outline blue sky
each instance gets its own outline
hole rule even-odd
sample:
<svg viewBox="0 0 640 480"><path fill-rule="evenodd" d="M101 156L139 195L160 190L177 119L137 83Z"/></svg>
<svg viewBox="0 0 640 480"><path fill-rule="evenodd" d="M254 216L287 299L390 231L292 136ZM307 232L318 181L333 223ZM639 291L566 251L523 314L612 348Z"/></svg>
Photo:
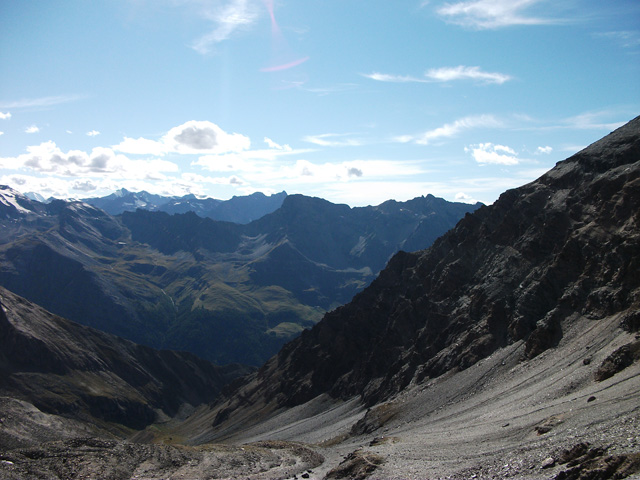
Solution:
<svg viewBox="0 0 640 480"><path fill-rule="evenodd" d="M301 193L355 206L378 204L388 199L405 200L430 193L451 200L492 202L506 189L522 185L640 113L640 3L635 0L596 1L498 0L94 0L38 1L0 1L0 182L21 191L65 198L105 195L119 188L179 195L190 193L224 199L257 191Z"/></svg>

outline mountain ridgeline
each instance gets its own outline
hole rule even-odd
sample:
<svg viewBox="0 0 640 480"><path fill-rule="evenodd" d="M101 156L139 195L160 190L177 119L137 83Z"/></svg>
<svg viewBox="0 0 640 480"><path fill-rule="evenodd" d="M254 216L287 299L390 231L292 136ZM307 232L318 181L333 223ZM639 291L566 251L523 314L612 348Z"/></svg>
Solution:
<svg viewBox="0 0 640 480"><path fill-rule="evenodd" d="M372 281L391 256L399 250L426 247L478 205L447 202L429 195L406 202L390 201L376 207L354 208L300 195L286 196L278 210L248 224L217 221L190 212L177 214L139 209L114 216L86 203L55 200L49 203L36 202L4 186L0 191L0 285L63 317L149 346L189 351L219 364L234 363L260 365L289 340L316 323L325 312L345 303Z"/></svg>
<svg viewBox="0 0 640 480"><path fill-rule="evenodd" d="M480 208L439 239L429 249L413 253L397 252L376 280L349 303L326 314L322 321L287 345L219 408L213 430L224 433L240 427L234 419L247 417L242 411L266 405L276 408L297 406L323 394L342 399L358 396L369 406L383 402L409 385L453 371L466 369L500 348L520 341L524 342L523 358L532 358L557 345L565 331L576 319L587 317L593 321L619 314L623 328L638 331L640 325L640 117L566 160L532 183L506 192L492 205Z"/></svg>
<svg viewBox="0 0 640 480"><path fill-rule="evenodd" d="M130 212L140 209L151 211L161 211L171 214L193 212L199 216L227 222L246 224L278 209L282 204L287 195L285 191L268 196L258 192L245 196L235 196L226 201L209 198L199 198L192 194L180 197L155 195L144 191L140 192L131 192L125 189L121 189L116 192L104 197L95 197L84 199L83 201L101 209L112 215L117 215L126 211Z"/></svg>

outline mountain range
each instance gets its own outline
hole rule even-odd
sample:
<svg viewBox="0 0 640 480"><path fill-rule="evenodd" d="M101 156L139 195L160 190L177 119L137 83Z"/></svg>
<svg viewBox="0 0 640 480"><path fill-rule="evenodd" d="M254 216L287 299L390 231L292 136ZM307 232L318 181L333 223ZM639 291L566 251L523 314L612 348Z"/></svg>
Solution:
<svg viewBox="0 0 640 480"><path fill-rule="evenodd" d="M640 116L556 166L536 181L504 193L495 203L467 215L427 249L395 253L373 282L346 304L326 313L323 319L284 346L258 370L238 379L240 367L217 368L190 355L156 351L59 319L6 290L0 290L2 338L0 398L0 478L214 478L291 479L439 478L594 479L636 478L640 471L640 275ZM206 253L210 239L206 223L196 225L184 239L159 238L165 226L154 229L158 251ZM8 227L24 232L24 202L10 190L4 197ZM229 225L217 225L218 250L229 249L233 239ZM103 233L113 232L113 218L104 213L91 227ZM141 409L140 424L124 424L126 417L112 414ZM90 245L94 236L85 231L75 248ZM165 216L165 222L189 220L189 216ZM345 252L333 252L332 261L341 262ZM88 207L72 203L74 211Z"/></svg>
<svg viewBox="0 0 640 480"><path fill-rule="evenodd" d="M123 188L107 196L84 198L84 202L99 208L112 215L117 215L126 211L133 212L138 209L167 212L168 214L194 212L199 216L221 221L246 224L278 209L282 204L287 195L285 191L268 196L260 192L257 192L247 196L235 196L228 200L221 200L210 198L199 198L192 194L181 196L166 196L151 194L145 191L137 192L132 192Z"/></svg>
<svg viewBox="0 0 640 480"><path fill-rule="evenodd" d="M185 350L220 364L243 363L258 366L277 351L281 345L321 319L323 313L346 302L369 283L391 255L400 249L429 245L467 213L480 206L448 202L430 195L405 202L388 201L377 207L354 208L300 195L287 196L279 209L246 225L202 218L192 211L179 215L140 209L115 216L86 203L55 200L48 203L36 202L4 186L0 190L0 285L66 318L152 347Z"/></svg>

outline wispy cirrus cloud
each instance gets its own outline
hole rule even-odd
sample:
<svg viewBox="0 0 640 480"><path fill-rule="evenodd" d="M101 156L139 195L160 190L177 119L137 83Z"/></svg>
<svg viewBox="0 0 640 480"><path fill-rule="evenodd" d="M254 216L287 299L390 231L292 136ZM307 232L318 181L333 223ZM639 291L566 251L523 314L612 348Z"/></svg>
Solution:
<svg viewBox="0 0 640 480"><path fill-rule="evenodd" d="M48 107L66 103L75 102L86 97L82 95L59 95L57 96L52 96L33 98L25 98L17 100L0 102L0 108L11 109L16 109L37 108Z"/></svg>
<svg viewBox="0 0 640 480"><path fill-rule="evenodd" d="M302 140L319 146L329 147L358 146L362 145L362 141L354 138L350 138L352 134L344 134L326 133L324 134L304 136Z"/></svg>
<svg viewBox="0 0 640 480"><path fill-rule="evenodd" d="M598 37L607 38L619 44L621 47L630 49L640 47L640 31L636 30L628 30L624 31L613 31L594 34L594 36Z"/></svg>
<svg viewBox="0 0 640 480"><path fill-rule="evenodd" d="M538 146L535 152L536 154L541 155L546 155L550 154L553 150L554 149L550 146Z"/></svg>
<svg viewBox="0 0 640 480"><path fill-rule="evenodd" d="M423 77L418 77L407 75L386 74L377 72L369 74L361 74L365 77L377 81L395 83L430 83L439 82L443 83L455 81L468 80L486 84L502 84L512 79L510 75L498 72L491 72L483 71L479 66L468 66L461 65L453 67L447 67L433 68L426 71Z"/></svg>
<svg viewBox="0 0 640 480"><path fill-rule="evenodd" d="M436 128L417 135L405 135L394 138L397 142L404 143L413 142L420 145L427 145L435 141L455 136L466 130L474 128L498 128L503 126L502 122L492 115L484 114L486 115L467 116Z"/></svg>
<svg viewBox="0 0 640 480"><path fill-rule="evenodd" d="M190 45L192 49L201 54L206 54L211 52L217 44L226 40L239 29L247 27L253 24L259 16L259 6L257 2L253 0L215 0L207 2L203 2L196 0L190 0L199 6L201 16L212 23L212 30L200 37Z"/></svg>
<svg viewBox="0 0 640 480"><path fill-rule="evenodd" d="M426 83L429 81L427 79L423 78L405 75L385 74L383 73L376 72L369 74L360 74L365 77L376 81L394 83L410 83L414 82L419 83Z"/></svg>
<svg viewBox="0 0 640 480"><path fill-rule="evenodd" d="M519 125L519 129L523 130L542 131L583 130L595 130L612 131L620 127L633 118L636 114L631 106L622 106L599 110L582 112L574 116L556 119L548 119L534 118L530 116L522 114L512 115L514 122ZM569 151L572 149L567 150L563 149L562 151Z"/></svg>
<svg viewBox="0 0 640 480"><path fill-rule="evenodd" d="M625 121L619 122L613 122L603 121L603 119L612 117L614 112L604 110L602 111L595 111L587 112L568 118L563 121L565 128L586 129L593 129L614 130L626 123Z"/></svg>
<svg viewBox="0 0 640 480"><path fill-rule="evenodd" d="M491 29L519 25L540 25L558 23L557 19L537 16L530 13L530 9L545 0L473 0L451 3L447 3L436 9L437 13L448 21L462 26L480 29Z"/></svg>
<svg viewBox="0 0 640 480"><path fill-rule="evenodd" d="M482 70L477 66L461 66L454 67L445 67L428 70L424 75L429 79L435 81L445 82L461 80L472 80L484 83L502 84L512 79L510 75L497 72L487 72Z"/></svg>

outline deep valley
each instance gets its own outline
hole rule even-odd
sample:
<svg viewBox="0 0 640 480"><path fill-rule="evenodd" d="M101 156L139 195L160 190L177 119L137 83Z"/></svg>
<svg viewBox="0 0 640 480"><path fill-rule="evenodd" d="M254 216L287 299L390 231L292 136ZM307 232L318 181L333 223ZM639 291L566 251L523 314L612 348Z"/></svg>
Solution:
<svg viewBox="0 0 640 480"><path fill-rule="evenodd" d="M354 208L300 195L288 195L278 210L245 225L200 217L192 211L173 215L160 211L136 210L116 217L86 203L55 200L49 203L34 202L11 189L0 190L0 225L0 284L65 318L153 347L189 351L218 364L239 363L260 366L285 343L320 320L325 312L345 303L373 280L391 255L400 249L423 249L479 205L455 204L429 195L406 202L387 202L376 207Z"/></svg>

